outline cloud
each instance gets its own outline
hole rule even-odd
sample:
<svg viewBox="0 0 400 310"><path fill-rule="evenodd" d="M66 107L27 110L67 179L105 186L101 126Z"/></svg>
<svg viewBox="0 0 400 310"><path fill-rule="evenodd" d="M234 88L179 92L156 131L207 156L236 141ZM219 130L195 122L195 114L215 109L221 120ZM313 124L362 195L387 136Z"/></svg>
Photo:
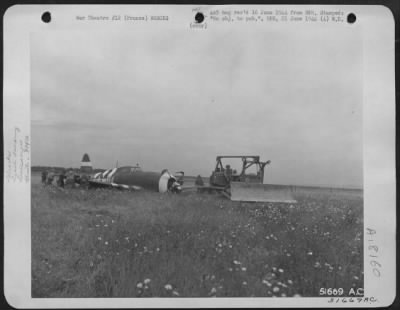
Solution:
<svg viewBox="0 0 400 310"><path fill-rule="evenodd" d="M255 154L272 161L267 182L294 184L312 183L337 185L346 184L362 185L362 47L357 31L336 30L335 35L328 36L329 26L320 29L300 27L290 32L268 30L256 33L243 31L241 37L232 31L215 31L214 35L183 30L176 33L131 31L115 32L90 32L40 33L32 36L32 138L33 164L77 165L83 153L88 151L95 166L106 167L116 163L135 164L139 162L150 170L157 169L185 170L187 174L208 175L213 167L216 154Z"/></svg>

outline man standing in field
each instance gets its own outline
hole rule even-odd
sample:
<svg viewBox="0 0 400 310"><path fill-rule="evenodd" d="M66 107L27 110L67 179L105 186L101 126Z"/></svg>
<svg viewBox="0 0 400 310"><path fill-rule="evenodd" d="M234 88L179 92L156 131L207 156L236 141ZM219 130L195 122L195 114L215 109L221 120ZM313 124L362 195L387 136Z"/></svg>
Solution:
<svg viewBox="0 0 400 310"><path fill-rule="evenodd" d="M50 185L53 183L54 178L54 174L53 170L50 170L50 171L47 176L47 184Z"/></svg>
<svg viewBox="0 0 400 310"><path fill-rule="evenodd" d="M43 170L41 176L42 184L46 185L47 176L48 174L47 170Z"/></svg>
<svg viewBox="0 0 400 310"><path fill-rule="evenodd" d="M198 186L204 186L204 182L201 176L199 175L198 175L195 181L195 185Z"/></svg>
<svg viewBox="0 0 400 310"><path fill-rule="evenodd" d="M65 185L67 185L68 188L73 188L74 186L74 174L71 168L70 171L69 169L66 176L66 180Z"/></svg>
<svg viewBox="0 0 400 310"><path fill-rule="evenodd" d="M58 181L58 185L63 188L64 188L65 181L66 175L65 177L65 172L66 171L62 170L59 175Z"/></svg>

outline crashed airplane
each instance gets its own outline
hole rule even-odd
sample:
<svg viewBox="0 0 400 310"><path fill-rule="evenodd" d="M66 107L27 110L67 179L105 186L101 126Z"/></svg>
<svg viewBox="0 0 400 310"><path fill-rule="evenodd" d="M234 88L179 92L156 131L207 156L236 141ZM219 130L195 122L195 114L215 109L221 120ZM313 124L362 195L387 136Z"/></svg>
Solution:
<svg viewBox="0 0 400 310"><path fill-rule="evenodd" d="M182 190L183 178L179 179L170 173L165 168L161 173L153 172L148 172L144 171L138 166L126 166L117 168L109 169L103 172L96 173L89 181L89 187L96 188L101 188L110 187L123 189L138 190L145 189L157 191L161 193L170 192L179 192Z"/></svg>

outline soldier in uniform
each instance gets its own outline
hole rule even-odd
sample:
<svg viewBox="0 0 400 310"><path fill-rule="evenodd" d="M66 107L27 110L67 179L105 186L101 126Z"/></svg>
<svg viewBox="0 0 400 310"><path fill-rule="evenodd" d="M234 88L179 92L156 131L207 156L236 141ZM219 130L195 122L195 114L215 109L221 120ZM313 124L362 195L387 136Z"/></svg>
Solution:
<svg viewBox="0 0 400 310"><path fill-rule="evenodd" d="M46 185L47 177L48 173L47 170L43 170L41 176L42 184Z"/></svg>
<svg viewBox="0 0 400 310"><path fill-rule="evenodd" d="M65 174L65 170L62 170L59 175L58 180L58 186L62 187L63 188L64 188L65 182L65 178L66 178Z"/></svg>
<svg viewBox="0 0 400 310"><path fill-rule="evenodd" d="M69 170L68 171L66 175L65 185L70 188L74 187L74 175L72 170L71 169Z"/></svg>
<svg viewBox="0 0 400 310"><path fill-rule="evenodd" d="M54 175L55 175L53 170L50 170L50 171L47 176L47 184L49 185L53 184L54 179Z"/></svg>
<svg viewBox="0 0 400 310"><path fill-rule="evenodd" d="M81 177L78 175L74 175L74 182L75 184L73 185L79 186L81 183Z"/></svg>
<svg viewBox="0 0 400 310"><path fill-rule="evenodd" d="M199 175L198 175L195 181L195 185L198 186L204 186L204 182L201 176Z"/></svg>

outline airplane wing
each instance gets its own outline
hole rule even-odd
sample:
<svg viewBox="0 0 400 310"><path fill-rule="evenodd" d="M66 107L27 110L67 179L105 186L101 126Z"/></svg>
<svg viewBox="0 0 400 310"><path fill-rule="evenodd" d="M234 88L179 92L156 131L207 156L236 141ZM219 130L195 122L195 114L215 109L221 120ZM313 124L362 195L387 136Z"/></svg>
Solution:
<svg viewBox="0 0 400 310"><path fill-rule="evenodd" d="M119 184L111 182L104 181L98 180L93 180L93 179L88 181L91 187L98 188L114 188L130 190L141 190L142 188L143 187L133 185Z"/></svg>

